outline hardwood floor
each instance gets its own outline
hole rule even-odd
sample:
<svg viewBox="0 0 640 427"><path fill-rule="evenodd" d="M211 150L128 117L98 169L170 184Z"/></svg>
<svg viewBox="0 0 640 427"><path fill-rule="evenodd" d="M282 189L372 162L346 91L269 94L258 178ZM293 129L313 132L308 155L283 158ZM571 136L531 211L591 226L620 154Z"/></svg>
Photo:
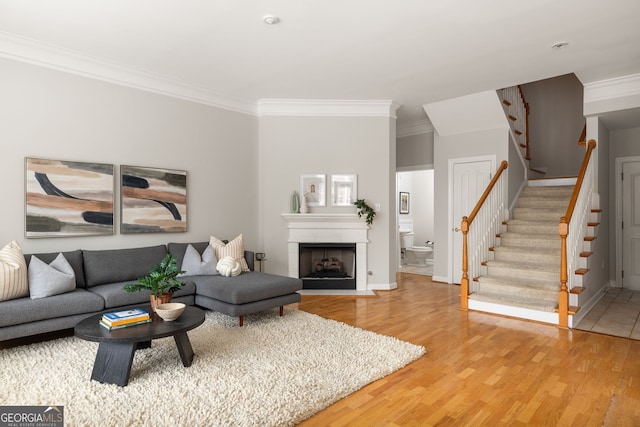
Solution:
<svg viewBox="0 0 640 427"><path fill-rule="evenodd" d="M430 281L430 277L400 273L397 290L380 292L378 297L303 296L299 309L426 347L427 353L421 359L341 400L300 424L304 426L361 426L495 425L580 426L639 426L640 419L640 342L578 330L562 330L552 326L475 312L459 311L459 287Z"/></svg>

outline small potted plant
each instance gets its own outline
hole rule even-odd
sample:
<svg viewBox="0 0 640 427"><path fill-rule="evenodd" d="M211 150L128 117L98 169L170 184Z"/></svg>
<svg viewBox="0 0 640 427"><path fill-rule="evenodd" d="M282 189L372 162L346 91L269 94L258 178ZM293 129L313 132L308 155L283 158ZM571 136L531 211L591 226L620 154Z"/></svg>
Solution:
<svg viewBox="0 0 640 427"><path fill-rule="evenodd" d="M367 225L371 225L376 214L373 208L372 208L366 203L365 199L359 199L353 203L357 208L357 213L359 218L365 215Z"/></svg>
<svg viewBox="0 0 640 427"><path fill-rule="evenodd" d="M136 283L127 284L123 286L123 290L130 293L146 290L150 291L150 301L152 310L155 312L156 305L170 302L174 292L182 288L184 284L175 277L185 272L177 269L177 259L171 254L167 254L162 261L151 269L149 275L139 278Z"/></svg>

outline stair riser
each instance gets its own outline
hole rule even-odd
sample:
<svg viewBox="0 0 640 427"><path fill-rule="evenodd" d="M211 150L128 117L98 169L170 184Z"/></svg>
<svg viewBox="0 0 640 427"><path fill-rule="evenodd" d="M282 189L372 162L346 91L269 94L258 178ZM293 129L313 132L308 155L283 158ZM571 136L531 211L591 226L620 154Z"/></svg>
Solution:
<svg viewBox="0 0 640 427"><path fill-rule="evenodd" d="M481 283L478 289L481 292L493 293L501 295L524 296L550 302L557 302L558 297L558 293L556 292L533 288L525 289L518 287L513 287L490 283Z"/></svg>
<svg viewBox="0 0 640 427"><path fill-rule="evenodd" d="M519 262L523 260L530 262L553 265L555 264L559 264L560 260L560 254L541 254L535 253L523 254L519 252L511 252L507 250L505 251L498 251L494 252L494 260L504 262Z"/></svg>
<svg viewBox="0 0 640 427"><path fill-rule="evenodd" d="M523 247L540 248L557 249L560 247L561 241L559 237L556 239L550 240L538 239L534 239L516 236L507 236L503 235L500 239L501 246L512 246Z"/></svg>
<svg viewBox="0 0 640 427"><path fill-rule="evenodd" d="M503 267L501 266L493 266L489 263L486 267L487 274L506 277L510 277L518 279L544 280L549 281L559 281L560 277L560 272L558 267L558 271L533 271L524 269Z"/></svg>
<svg viewBox="0 0 640 427"><path fill-rule="evenodd" d="M566 212L561 210L555 211L543 211L528 209L514 208L512 218L514 219L530 221L551 221L559 223L561 218Z"/></svg>
<svg viewBox="0 0 640 427"><path fill-rule="evenodd" d="M527 224L507 224L507 228L508 232L517 233L540 234L547 234L551 235L558 234L558 224L543 225Z"/></svg>
<svg viewBox="0 0 640 427"><path fill-rule="evenodd" d="M564 200L549 199L543 198L521 198L518 202L518 207L527 208L531 208L540 209L545 208L560 209L564 208L565 210L568 205L568 201Z"/></svg>
<svg viewBox="0 0 640 427"><path fill-rule="evenodd" d="M569 186L529 186L524 188L522 192L522 196L541 195L559 195L566 196L569 200L573 192L573 187Z"/></svg>

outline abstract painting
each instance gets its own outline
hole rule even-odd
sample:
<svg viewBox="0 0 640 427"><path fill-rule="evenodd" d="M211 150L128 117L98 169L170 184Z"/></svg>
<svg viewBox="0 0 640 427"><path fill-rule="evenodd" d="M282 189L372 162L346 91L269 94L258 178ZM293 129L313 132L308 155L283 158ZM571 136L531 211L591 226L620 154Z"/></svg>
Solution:
<svg viewBox="0 0 640 427"><path fill-rule="evenodd" d="M86 236L95 235L112 235L114 231L113 223L114 207L114 165L107 164L25 158L25 238Z"/></svg>
<svg viewBox="0 0 640 427"><path fill-rule="evenodd" d="M178 170L131 166L121 166L121 225L120 230L122 234L136 233L187 232L187 172Z"/></svg>

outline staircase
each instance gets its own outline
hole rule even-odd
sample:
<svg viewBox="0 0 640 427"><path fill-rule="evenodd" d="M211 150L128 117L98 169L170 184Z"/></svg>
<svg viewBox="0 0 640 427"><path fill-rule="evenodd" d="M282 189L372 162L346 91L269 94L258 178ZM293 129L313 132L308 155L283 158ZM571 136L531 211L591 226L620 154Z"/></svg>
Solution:
<svg viewBox="0 0 640 427"><path fill-rule="evenodd" d="M485 273L474 279L474 290L469 296L469 308L553 323L557 323L558 293L560 286L560 261L561 241L558 231L559 220L566 212L573 191L574 185L556 185L552 186L529 186L523 189L516 208L513 209L511 220L505 222L503 228L507 231L499 233L499 246L490 249L494 259L483 262Z"/></svg>

